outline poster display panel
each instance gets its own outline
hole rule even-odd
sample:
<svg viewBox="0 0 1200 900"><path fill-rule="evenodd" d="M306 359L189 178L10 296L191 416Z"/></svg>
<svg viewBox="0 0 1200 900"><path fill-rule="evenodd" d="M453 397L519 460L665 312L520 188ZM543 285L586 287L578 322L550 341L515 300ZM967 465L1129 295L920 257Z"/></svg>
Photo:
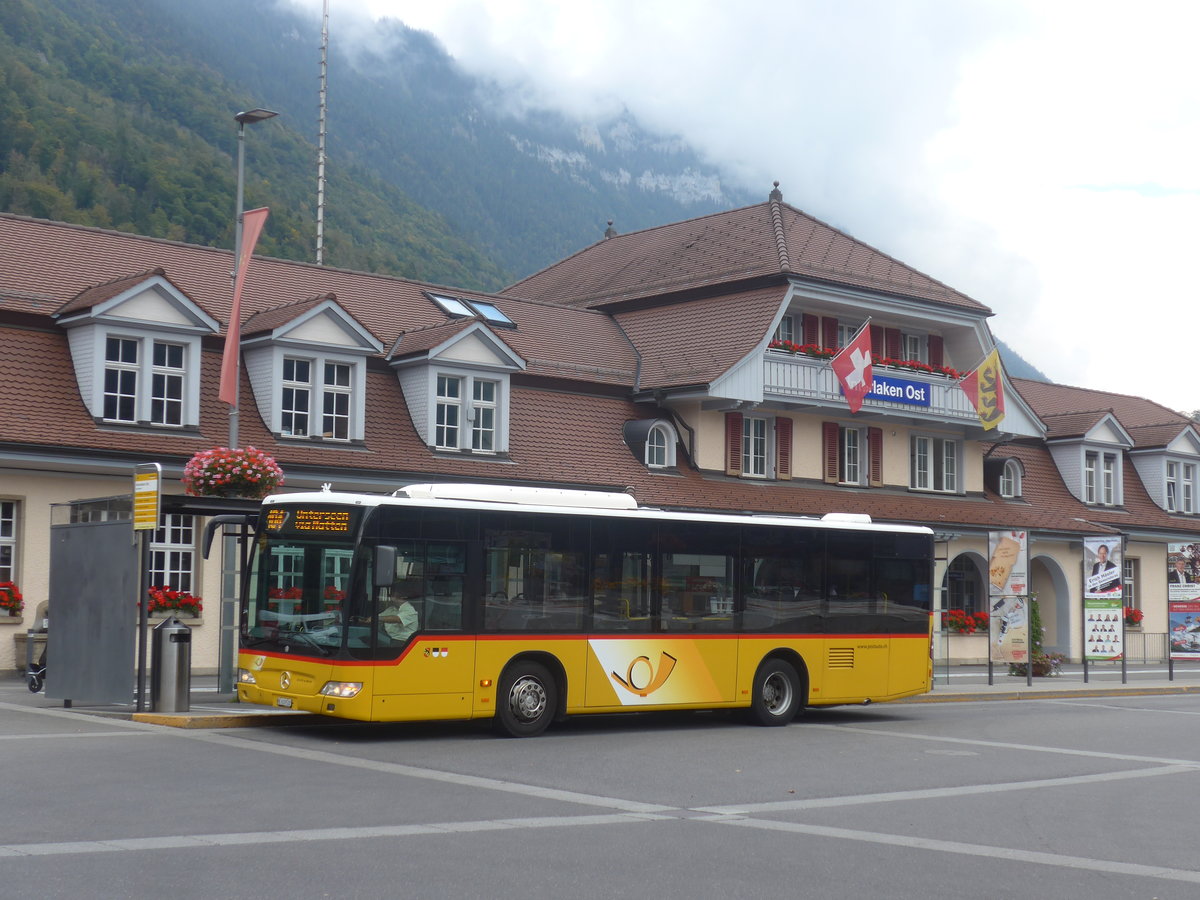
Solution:
<svg viewBox="0 0 1200 900"><path fill-rule="evenodd" d="M1029 622L1028 601L1026 597L1016 596L1000 597L992 602L989 623L990 657L993 661L1009 663L1026 663L1029 658Z"/></svg>
<svg viewBox="0 0 1200 900"><path fill-rule="evenodd" d="M1190 543L1168 543L1167 566L1168 604L1168 627L1171 659L1200 659L1200 544Z"/></svg>
<svg viewBox="0 0 1200 900"><path fill-rule="evenodd" d="M1086 537L1083 542L1084 549L1085 599L1116 599L1119 607L1122 596L1122 577L1123 547L1122 538L1118 536Z"/></svg>
<svg viewBox="0 0 1200 900"><path fill-rule="evenodd" d="M989 597L996 597L1025 595L1028 591L1028 554L1027 533L1023 531L989 531Z"/></svg>

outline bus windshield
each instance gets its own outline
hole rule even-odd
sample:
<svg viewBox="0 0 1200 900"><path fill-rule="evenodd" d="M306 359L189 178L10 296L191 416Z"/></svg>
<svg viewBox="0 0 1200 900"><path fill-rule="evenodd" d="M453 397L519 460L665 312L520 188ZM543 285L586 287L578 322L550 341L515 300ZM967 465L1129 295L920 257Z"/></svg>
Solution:
<svg viewBox="0 0 1200 900"><path fill-rule="evenodd" d="M347 639L359 648L371 645L370 610L363 608L363 579L370 576L369 565L355 566L358 510L284 509L276 506L268 511L265 523L254 544L242 620L242 647L311 656L339 656Z"/></svg>

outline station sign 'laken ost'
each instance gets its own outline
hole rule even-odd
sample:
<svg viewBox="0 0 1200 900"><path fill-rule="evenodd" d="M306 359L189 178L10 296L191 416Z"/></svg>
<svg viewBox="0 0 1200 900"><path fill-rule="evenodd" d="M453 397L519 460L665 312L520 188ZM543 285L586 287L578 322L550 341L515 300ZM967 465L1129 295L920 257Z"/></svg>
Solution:
<svg viewBox="0 0 1200 900"><path fill-rule="evenodd" d="M265 527L268 532L319 533L349 534L352 530L352 510L332 508L328 509L308 507L276 507L267 510Z"/></svg>
<svg viewBox="0 0 1200 900"><path fill-rule="evenodd" d="M925 407L931 407L931 388L929 384L876 374L873 377L872 390L865 396L870 399L885 401Z"/></svg>

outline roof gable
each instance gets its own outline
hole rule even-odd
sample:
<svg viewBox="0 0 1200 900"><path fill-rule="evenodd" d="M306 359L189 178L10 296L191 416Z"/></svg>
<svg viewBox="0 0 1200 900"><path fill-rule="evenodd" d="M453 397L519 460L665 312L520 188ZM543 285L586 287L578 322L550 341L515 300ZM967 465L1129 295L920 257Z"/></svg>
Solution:
<svg viewBox="0 0 1200 900"><path fill-rule="evenodd" d="M382 351L383 344L338 303L334 293L258 312L251 316L242 327L243 343L248 345L271 342L300 343L310 346L330 346L342 351L376 354Z"/></svg>
<svg viewBox="0 0 1200 900"><path fill-rule="evenodd" d="M494 333L488 326L476 319L460 319L446 324L399 335L388 356L394 367L435 361L439 362L525 370L526 361Z"/></svg>
<svg viewBox="0 0 1200 900"><path fill-rule="evenodd" d="M202 333L216 333L220 325L165 276L165 271L157 269L124 277L85 289L59 308L53 315L60 325L68 328L97 322L151 324L164 328Z"/></svg>

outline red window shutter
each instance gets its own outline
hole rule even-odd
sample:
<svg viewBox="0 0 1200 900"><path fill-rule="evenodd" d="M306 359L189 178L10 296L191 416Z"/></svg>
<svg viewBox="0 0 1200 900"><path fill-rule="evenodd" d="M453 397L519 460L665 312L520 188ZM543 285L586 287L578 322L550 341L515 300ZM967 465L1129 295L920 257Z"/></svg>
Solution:
<svg viewBox="0 0 1200 900"><path fill-rule="evenodd" d="M793 420L781 417L775 419L776 449L776 474L779 479L791 479L792 472Z"/></svg>
<svg viewBox="0 0 1200 900"><path fill-rule="evenodd" d="M896 359L900 358L902 351L902 344L901 333L899 329L889 328L885 330L885 355L890 358Z"/></svg>
<svg viewBox="0 0 1200 900"><path fill-rule="evenodd" d="M838 319L831 317L823 317L821 321L823 345L828 348L834 349L838 348Z"/></svg>
<svg viewBox="0 0 1200 900"><path fill-rule="evenodd" d="M820 338L819 317L812 314L806 313L801 316L802 340L803 344L819 344Z"/></svg>
<svg viewBox="0 0 1200 900"><path fill-rule="evenodd" d="M871 426L868 430L869 478L870 487L883 487L882 471L883 463L883 433L881 428Z"/></svg>
<svg viewBox="0 0 1200 900"><path fill-rule="evenodd" d="M824 466L824 482L835 484L839 482L839 448L840 426L835 422L822 422Z"/></svg>
<svg viewBox="0 0 1200 900"><path fill-rule="evenodd" d="M885 355L885 329L881 326L871 325L870 328L872 351L873 355L881 356Z"/></svg>
<svg viewBox="0 0 1200 900"><path fill-rule="evenodd" d="M928 356L930 365L937 367L944 366L944 347L943 340L941 336L930 334L927 338Z"/></svg>
<svg viewBox="0 0 1200 900"><path fill-rule="evenodd" d="M726 438L726 475L737 476L741 474L742 462L743 414L735 412L730 412L725 415Z"/></svg>

